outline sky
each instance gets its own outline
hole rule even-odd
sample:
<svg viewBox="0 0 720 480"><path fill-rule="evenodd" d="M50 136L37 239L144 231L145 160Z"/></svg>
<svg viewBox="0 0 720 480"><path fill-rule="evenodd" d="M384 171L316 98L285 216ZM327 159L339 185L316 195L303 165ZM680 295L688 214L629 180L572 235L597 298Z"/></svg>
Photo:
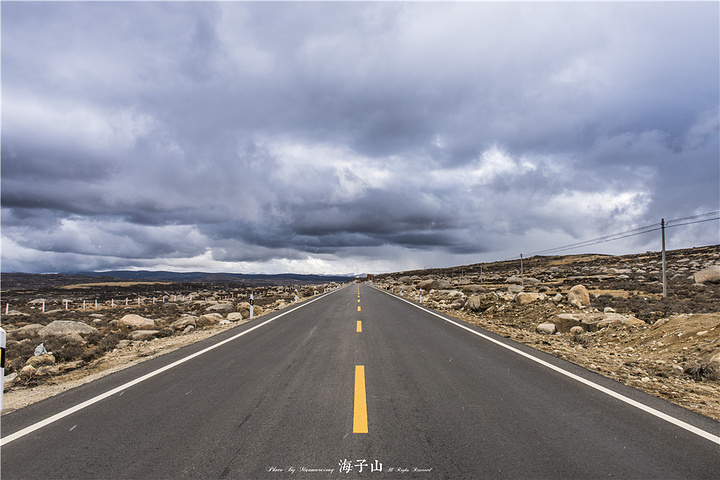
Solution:
<svg viewBox="0 0 720 480"><path fill-rule="evenodd" d="M1 271L40 273L120 269L261 273L377 273L505 260L659 223L720 210L720 5L716 2L548 2L530 3L508 2L2 2ZM667 229L667 249L720 244L720 223L717 219ZM658 231L562 253L636 253L661 249Z"/></svg>

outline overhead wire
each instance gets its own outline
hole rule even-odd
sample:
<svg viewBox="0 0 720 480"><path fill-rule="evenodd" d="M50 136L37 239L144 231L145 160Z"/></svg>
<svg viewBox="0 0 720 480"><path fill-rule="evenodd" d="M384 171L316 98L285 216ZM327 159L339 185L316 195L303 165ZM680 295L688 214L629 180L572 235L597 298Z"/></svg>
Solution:
<svg viewBox="0 0 720 480"><path fill-rule="evenodd" d="M596 245L622 239L654 232L662 229L662 223L658 223L612 234L567 245L534 252L529 256L552 254L574 249ZM720 220L720 211L716 211L665 221L665 227L669 228L700 223L717 220Z"/></svg>

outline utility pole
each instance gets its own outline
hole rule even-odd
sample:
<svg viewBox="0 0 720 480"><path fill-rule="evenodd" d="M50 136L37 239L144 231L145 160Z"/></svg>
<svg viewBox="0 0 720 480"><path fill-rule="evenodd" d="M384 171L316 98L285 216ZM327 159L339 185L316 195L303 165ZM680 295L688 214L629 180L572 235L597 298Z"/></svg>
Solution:
<svg viewBox="0 0 720 480"><path fill-rule="evenodd" d="M662 271L663 293L663 298L667 298L667 289L666 266L666 255L665 232L665 222L663 217L661 220L661 233L662 255L661 253L662 259Z"/></svg>

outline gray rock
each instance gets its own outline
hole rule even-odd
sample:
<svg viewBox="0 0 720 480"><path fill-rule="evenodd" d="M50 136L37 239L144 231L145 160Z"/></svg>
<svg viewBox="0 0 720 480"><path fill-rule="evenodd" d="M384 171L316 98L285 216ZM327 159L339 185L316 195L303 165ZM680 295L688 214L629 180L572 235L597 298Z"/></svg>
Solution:
<svg viewBox="0 0 720 480"><path fill-rule="evenodd" d="M120 326L128 328L132 330L145 330L152 329L155 325L155 321L135 314L128 314L120 319Z"/></svg>
<svg viewBox="0 0 720 480"><path fill-rule="evenodd" d="M197 323L198 317L190 315L184 315L178 320L172 322L170 326L174 329L178 330L185 329L189 325L195 327Z"/></svg>
<svg viewBox="0 0 720 480"><path fill-rule="evenodd" d="M694 279L695 283L720 283L720 265L715 265L704 269L694 274Z"/></svg>
<svg viewBox="0 0 720 480"><path fill-rule="evenodd" d="M207 307L205 311L209 313L216 312L222 312L226 313L235 311L234 310L234 306L230 303L217 303L219 304L212 305L208 307Z"/></svg>
<svg viewBox="0 0 720 480"><path fill-rule="evenodd" d="M539 293L521 292L515 296L514 300L517 305L524 305L538 301L546 299L546 294Z"/></svg>
<svg viewBox="0 0 720 480"><path fill-rule="evenodd" d="M536 331L539 333L553 335L556 331L556 327L554 323L541 323L536 327Z"/></svg>
<svg viewBox="0 0 720 480"><path fill-rule="evenodd" d="M582 285L576 285L569 290L567 298L569 303L579 308L590 307L590 300L589 293L586 288Z"/></svg>
<svg viewBox="0 0 720 480"><path fill-rule="evenodd" d="M488 294L473 295L469 297L465 304L465 309L475 312L482 312L495 305L499 302L498 296L493 293L486 293Z"/></svg>
<svg viewBox="0 0 720 480"><path fill-rule="evenodd" d="M96 328L81 322L60 320L57 320L52 322L38 331L38 335L42 337L58 337L73 341L82 340L82 336L99 333L99 332Z"/></svg>
<svg viewBox="0 0 720 480"><path fill-rule="evenodd" d="M151 340L157 337L160 331L156 330L135 330L130 333L128 337L130 340L137 341Z"/></svg>
<svg viewBox="0 0 720 480"><path fill-rule="evenodd" d="M19 340L38 335L38 333L44 326L40 324L30 324L8 332L8 336L14 339Z"/></svg>
<svg viewBox="0 0 720 480"><path fill-rule="evenodd" d="M211 313L205 314L200 316L196 322L196 326L203 326L215 324L219 323L219 322L225 318L221 314L217 313Z"/></svg>
<svg viewBox="0 0 720 480"><path fill-rule="evenodd" d="M462 287L462 291L468 294L484 292L486 289L482 285L472 284L470 285L466 285Z"/></svg>

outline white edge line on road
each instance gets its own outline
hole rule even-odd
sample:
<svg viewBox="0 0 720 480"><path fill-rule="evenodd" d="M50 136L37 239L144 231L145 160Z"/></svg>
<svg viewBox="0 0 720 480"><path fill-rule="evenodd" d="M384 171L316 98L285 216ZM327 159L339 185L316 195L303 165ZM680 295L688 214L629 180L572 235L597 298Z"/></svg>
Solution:
<svg viewBox="0 0 720 480"><path fill-rule="evenodd" d="M529 359L539 364L555 371L630 405L677 426L719 445L720 445L720 437L685 422L607 388L581 377L532 355L472 329L466 326L456 322L434 311L380 289L377 290L409 304L419 309L491 342Z"/></svg>
<svg viewBox="0 0 720 480"><path fill-rule="evenodd" d="M237 339L275 320L295 311L339 290L337 289L304 302L292 309L282 313L240 333L172 363L151 372L74 406L69 408L5 437L0 440L0 446L3 446L26 435L46 426L120 392L173 368L208 352Z"/></svg>

